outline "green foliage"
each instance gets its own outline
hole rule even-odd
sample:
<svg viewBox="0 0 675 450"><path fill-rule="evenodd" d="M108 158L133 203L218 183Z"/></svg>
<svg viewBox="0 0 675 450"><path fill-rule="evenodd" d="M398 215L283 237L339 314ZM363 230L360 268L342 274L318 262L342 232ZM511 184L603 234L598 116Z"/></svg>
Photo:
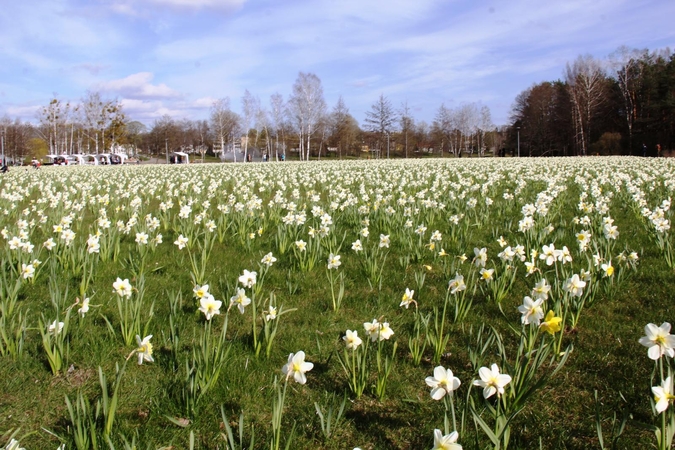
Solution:
<svg viewBox="0 0 675 450"><path fill-rule="evenodd" d="M638 341L645 324L672 321L673 276L649 219L622 179L633 179L651 211L672 194L672 167L662 160L592 159L515 162L463 160L379 163L255 165L109 168L49 168L1 178L3 192L19 189L22 198L0 197L8 236L0 253L5 283L0 286L0 389L3 409L0 430L29 430L20 445L27 448L57 448L60 439L72 448L213 448L216 442L231 449L284 448L431 448L434 428L442 429L450 410L431 398L425 380L438 364L451 369L462 383L454 399L462 416L456 421L463 449L484 449L493 436L513 448L582 449L597 447L646 448L655 442L654 433L634 424L657 424L649 405L652 365ZM521 344L519 307L541 277L554 285L547 309L565 301L564 280L590 267L594 272L583 305L572 305L561 332L528 350ZM510 411L497 430L479 389L471 387L481 367L497 363L514 378L516 414ZM498 256L500 235L512 246L525 245L526 262L516 259L503 284L481 291L472 249L486 247L490 267L498 267L498 281L506 271ZM588 194L587 204L607 195L608 214L589 213L597 246L581 253L575 236L581 191ZM367 217L370 236L391 235L391 245L369 274L349 244L359 238ZM243 270L258 270L257 301L241 315L235 306L225 313ZM290 354L303 350L314 365L305 384L273 382ZM551 243L571 249L573 262L548 266L536 256L537 272L528 277L524 263L532 261L529 251ZM561 188L529 235L518 231L522 205L533 203L556 187ZM225 305L207 324L192 293L197 277L210 286L208 291ZM159 218L162 243L142 255L134 232L147 228L146 215ZM36 221L28 229L34 252L23 254L7 247L21 219ZM153 335L153 362L122 364L136 352L135 336ZM375 318L388 321L394 333L390 341L371 342L362 324ZM87 260L79 252L98 228L111 253ZM309 238L309 227L319 230L321 216L311 217L313 205L332 216L330 236ZM75 250L68 250L52 227L71 215ZM307 221L296 230L281 223L291 202L307 213ZM621 233L613 246L604 243L602 218L610 214ZM138 291L119 303L111 283L125 277ZM357 330L364 341L361 353L345 351L344 330ZM21 278L19 258L41 260L34 280ZM612 278L593 266L591 254L597 251L617 268ZM96 304L83 316L75 299L86 275L86 294ZM335 273L333 293L325 264L331 251L339 252L342 263ZM179 251L174 241L192 226L193 247ZM398 305L406 288L415 289L415 301L408 310ZM57 319L69 325L63 335L49 335L48 325ZM449 282L459 272L468 288L450 294ZM259 259L271 250L279 260L263 272ZM619 260L634 249L640 256L634 269ZM209 238L200 228L210 218L217 228ZM556 348L574 348L562 366ZM295 251L298 238L308 242L305 257ZM190 204L193 211L187 219L178 218L180 207ZM50 254L42 244L50 237L58 244ZM441 240L429 245L432 230L440 230ZM99 228L103 209L112 227ZM268 320L269 306L278 308L276 319ZM423 223L428 231L418 235L414 230ZM194 225L196 215L204 213L201 224ZM634 419L621 423L623 413ZM285 244L284 256L275 250ZM466 204L475 197L475 209Z"/></svg>

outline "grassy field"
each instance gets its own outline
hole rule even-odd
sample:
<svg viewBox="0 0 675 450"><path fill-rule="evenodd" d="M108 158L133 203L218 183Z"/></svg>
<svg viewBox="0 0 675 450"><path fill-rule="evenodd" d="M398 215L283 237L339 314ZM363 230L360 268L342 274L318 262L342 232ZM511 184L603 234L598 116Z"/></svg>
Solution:
<svg viewBox="0 0 675 450"><path fill-rule="evenodd" d="M26 450L57 448L197 448L384 449L443 448L434 439L435 428L444 436L457 429L463 449L601 449L600 426L605 448L659 448L653 427L663 428L667 439L675 430L672 405L660 414L654 408L652 387L664 384L674 361L667 355L652 361L639 341L648 323L672 322L675 282L669 221L675 167L670 160L637 158L489 159L192 165L188 166L62 167L11 171L0 178L2 229L0 303L0 447L16 438ZM452 394L435 401L426 381L442 365L462 382ZM494 364L511 379L502 390L485 399L483 385L473 384ZM525 296L543 300L524 325L519 310ZM290 364L290 378L281 369L301 350L313 368ZM363 343L354 350L346 349L346 330L356 331ZM112 286L119 279L133 287L128 295ZM246 286L245 271L256 271L255 284ZM451 292L461 274L467 289ZM574 275L587 282L576 290L570 283ZM83 298L90 298L88 312L80 314ZM150 334L152 348L137 343ZM669 337L659 347L669 354ZM375 320L385 326L366 329Z"/></svg>

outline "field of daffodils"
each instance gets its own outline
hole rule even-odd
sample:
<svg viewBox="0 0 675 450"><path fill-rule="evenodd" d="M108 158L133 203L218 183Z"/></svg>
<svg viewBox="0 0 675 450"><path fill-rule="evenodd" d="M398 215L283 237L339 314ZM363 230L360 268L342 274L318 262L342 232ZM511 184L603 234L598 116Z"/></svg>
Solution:
<svg viewBox="0 0 675 450"><path fill-rule="evenodd" d="M0 177L0 449L413 449L569 449L670 448L675 434L674 335L670 334L675 302L675 244L671 230L675 161L667 158L593 157L534 159L504 158L86 167L51 167L11 170Z"/></svg>

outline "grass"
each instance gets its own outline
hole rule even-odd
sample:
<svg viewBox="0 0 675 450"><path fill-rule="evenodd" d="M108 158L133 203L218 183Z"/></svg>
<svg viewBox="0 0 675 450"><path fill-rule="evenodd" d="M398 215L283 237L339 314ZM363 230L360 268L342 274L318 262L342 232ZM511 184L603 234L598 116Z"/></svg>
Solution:
<svg viewBox="0 0 675 450"><path fill-rule="evenodd" d="M404 163L353 163L348 166L311 164L307 174L303 164L289 163L290 170L273 165L177 167L88 168L86 173L76 168L42 170L3 178L1 187L7 192L16 183L49 183L52 191L92 187L88 195L111 193L114 197L106 208L111 219L130 217L129 200L137 194L144 200L139 219L148 213L159 216L159 202L175 189L173 216L181 199L210 200L209 217L218 217L217 203L227 203L230 193L238 200L247 197L245 186L261 197L266 221L255 220L247 229L268 223L262 234L250 242L229 231L214 247L205 279L225 310L242 270L257 270L261 257L271 250L279 260L269 269L259 301L274 292L278 305L297 310L283 315L270 357L254 357L250 307L243 316L235 308L229 314L227 340L230 350L218 382L192 413L183 403L185 362L198 347L204 320L193 297L189 258L172 244L180 232L164 220L161 230L164 242L147 259L145 304L156 302L148 333L153 335L155 364L136 365L132 357L122 378L113 441L121 449L122 436L137 438L138 448L188 448L191 432L196 438L195 448L224 448L221 404L236 437L240 413L245 414L245 443L254 429L256 448L266 448L271 437L272 404L276 394L273 384L289 354L303 350L314 365L306 385L289 383L282 422L282 445L295 425L292 448L365 449L431 448L434 428L443 429L444 403L431 400L425 381L435 366L428 346L419 366L413 366L407 344L414 324L413 310L398 307L406 287L413 289L421 313L426 314L443 301L451 273L443 273L441 259L427 249L405 269L398 260L407 254L404 229L387 221L384 211L371 208L381 184L411 176L403 186L411 196L443 180L459 184L471 174L482 184L491 172L502 176L485 194L495 200L494 208L478 206L480 213L457 240L450 239L449 215L462 212L471 215L463 200L451 200L447 192L469 189L441 183L446 210L428 216L426 242L431 231L440 230L450 259L465 252L469 259L461 269L466 272L475 247L486 247L493 261L500 250L495 238L501 235L512 245L523 240L517 229L521 205L534 201L547 182L532 169L510 162L457 160ZM609 209L620 232L617 248L627 247L640 253L638 269L611 298L604 296L583 312L577 329L564 329L563 345L574 344L573 352L562 371L536 394L512 423L511 448L583 449L600 448L596 430L595 391L607 445L613 415L631 414L628 425L618 441L618 448L646 448L655 442L652 434L637 423L656 423L649 404L653 365L639 341L645 324L672 321L673 274L640 220L626 204L624 193L617 187ZM16 360L4 356L0 365L0 433L18 430L22 448L57 448L58 436L72 449L71 425L64 399L82 392L93 405L101 396L98 375L99 366L111 383L116 368L134 348L125 346L118 331L111 333L105 319L117 330L119 319L112 284L117 276L138 283L121 261L137 252L133 233L121 237L120 258L97 263L89 293L93 307L83 320L72 314L68 358L63 373L51 375L37 328L39 313L54 317L46 267L32 284L22 285L18 306L29 315L24 354ZM278 188L290 200L298 187L297 205L306 204L310 224L310 205L316 203L329 210L337 180L356 196L363 181L371 206L369 214L331 212L338 235L347 235L341 251L346 294L340 310L333 312L323 254L313 271L299 272L291 253L279 254L274 240L278 221L267 204ZM477 378L468 351L476 346L476 332L483 325L500 330L511 355L519 342L509 327L520 327L519 305L534 283L520 265L518 278L500 308L478 289L470 315L463 323L445 322L449 340L440 362L463 381L454 401L461 412L465 407L471 381ZM370 385L361 399L352 396L338 359L345 329L357 330L365 339L362 324L375 318L388 321L395 332L386 349L399 342L385 398L378 401ZM381 289L371 289L352 246L366 217L370 218L370 245L383 233L393 236ZM581 190L568 175L569 190L561 192L552 207L557 248L566 245L575 251L575 271L580 265L571 225ZM325 439L314 403L325 409L347 392L344 421ZM468 415L459 441L465 449L488 448L490 442ZM36 205L45 188L32 187L5 217L3 225L11 229L24 208ZM673 173L663 160L647 163L623 158L616 171ZM36 225L30 238L37 247L51 234L51 225L67 213L62 201L55 209L44 208L48 219L44 232ZM99 206L92 203L83 210L76 243L81 245L94 229ZM57 284L73 303L80 279L61 267ZM515 167L528 180L512 206L500 196L503 191L515 192L518 183L508 175ZM659 181L649 205L666 198L669 192ZM500 360L493 345L484 356L483 366ZM177 349L170 338L170 316L180 337ZM172 315L169 297L180 294L183 302ZM423 289L416 288L415 272L426 273ZM223 327L223 314L214 318L214 337ZM207 196L207 186L218 179L223 183ZM399 195L394 187L379 194L393 194L391 206ZM42 251L43 265L57 264ZM576 173L592 171L592 166L582 164ZM310 191L316 191L322 199L312 203ZM473 387L472 394L479 406L480 391ZM125 189L133 192L128 199L118 197ZM11 202L5 199L0 207L9 209ZM289 276L298 289L288 289ZM300 236L308 241L306 224ZM201 181L201 192L190 189ZM566 165L549 170L572 170ZM535 163L548 168L549 160ZM249 179L238 185L242 173ZM368 384L376 383L374 370ZM602 188L615 189L607 181ZM114 211L122 203L127 209Z"/></svg>

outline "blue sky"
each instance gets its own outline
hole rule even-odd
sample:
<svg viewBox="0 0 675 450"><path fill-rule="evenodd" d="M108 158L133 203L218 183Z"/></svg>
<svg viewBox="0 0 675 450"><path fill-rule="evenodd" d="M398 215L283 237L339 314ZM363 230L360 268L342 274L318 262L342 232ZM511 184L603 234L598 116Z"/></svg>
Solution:
<svg viewBox="0 0 675 450"><path fill-rule="evenodd" d="M353 117L362 123L370 107L383 93L397 109L406 100L416 120L430 123L442 103L453 109L467 102L489 106L494 124L506 124L514 97L533 83L561 78L566 63L585 53L604 59L620 46L653 50L675 46L675 2L671 0L513 0L507 1L425 0L6 0L0 8L0 114L35 121L35 111L56 95L60 99L77 103L87 91L100 91L106 98L120 98L129 117L149 124L166 113L177 119L208 119L210 105L218 98L229 97L234 110L240 113L242 96L247 88L267 108L271 94L280 93L287 99L299 71L314 73L321 79L327 104L331 109L341 94Z"/></svg>

